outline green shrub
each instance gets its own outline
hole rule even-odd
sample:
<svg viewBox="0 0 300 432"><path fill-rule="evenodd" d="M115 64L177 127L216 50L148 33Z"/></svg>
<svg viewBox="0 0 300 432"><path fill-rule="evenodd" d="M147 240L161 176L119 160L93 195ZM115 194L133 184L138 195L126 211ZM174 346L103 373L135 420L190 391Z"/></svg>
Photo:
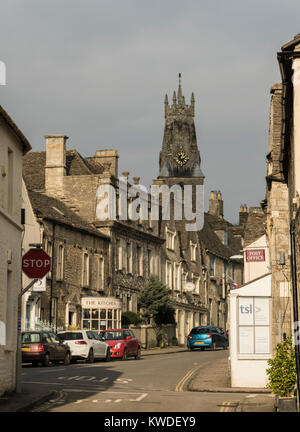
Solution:
<svg viewBox="0 0 300 432"><path fill-rule="evenodd" d="M122 320L122 326L127 327L130 325L134 325L137 326L140 322L140 320L137 314L131 311L127 311L123 313L122 312L122 317L121 322Z"/></svg>
<svg viewBox="0 0 300 432"><path fill-rule="evenodd" d="M267 387L272 389L272 393L274 393L281 397L287 397L292 394L296 384L296 367L295 350L292 343L292 337L288 337L286 340L281 343L278 343L276 349L276 354L274 358L268 360L269 368L267 369L268 381Z"/></svg>

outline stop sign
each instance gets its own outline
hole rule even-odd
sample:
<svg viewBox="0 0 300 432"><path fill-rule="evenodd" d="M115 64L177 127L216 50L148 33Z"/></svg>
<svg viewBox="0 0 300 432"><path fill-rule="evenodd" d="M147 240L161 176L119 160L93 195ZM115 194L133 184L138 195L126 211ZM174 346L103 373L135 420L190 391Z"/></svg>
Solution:
<svg viewBox="0 0 300 432"><path fill-rule="evenodd" d="M22 269L28 278L37 279L42 279L51 269L51 257L42 249L30 249L22 258Z"/></svg>

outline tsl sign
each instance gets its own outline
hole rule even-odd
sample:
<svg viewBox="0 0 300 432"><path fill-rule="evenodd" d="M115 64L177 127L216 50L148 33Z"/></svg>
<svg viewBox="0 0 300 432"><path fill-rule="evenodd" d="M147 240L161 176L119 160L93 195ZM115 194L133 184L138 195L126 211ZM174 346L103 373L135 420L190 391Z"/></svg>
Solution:
<svg viewBox="0 0 300 432"><path fill-rule="evenodd" d="M42 249L30 249L22 258L22 270L28 278L37 279L42 279L51 269L51 257Z"/></svg>
<svg viewBox="0 0 300 432"><path fill-rule="evenodd" d="M258 249L254 250L254 249L252 250L246 250L246 262L261 262L265 261L265 250L263 249Z"/></svg>

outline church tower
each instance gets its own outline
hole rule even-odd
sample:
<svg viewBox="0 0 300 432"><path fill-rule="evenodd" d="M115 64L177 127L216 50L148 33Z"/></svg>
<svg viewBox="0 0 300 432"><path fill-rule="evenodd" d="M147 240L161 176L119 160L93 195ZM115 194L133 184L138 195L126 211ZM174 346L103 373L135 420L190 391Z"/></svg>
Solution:
<svg viewBox="0 0 300 432"><path fill-rule="evenodd" d="M179 82L178 91L173 93L173 103L169 106L168 95L165 96L165 124L162 148L160 153L159 170L159 179L172 179L171 183L186 183L187 177L189 180L193 179L193 183L203 184L204 176L200 167L201 162L200 153L197 146L196 132L194 121L194 115L195 99L192 92L190 105L185 103L185 99L182 93L181 82L181 74L179 74Z"/></svg>

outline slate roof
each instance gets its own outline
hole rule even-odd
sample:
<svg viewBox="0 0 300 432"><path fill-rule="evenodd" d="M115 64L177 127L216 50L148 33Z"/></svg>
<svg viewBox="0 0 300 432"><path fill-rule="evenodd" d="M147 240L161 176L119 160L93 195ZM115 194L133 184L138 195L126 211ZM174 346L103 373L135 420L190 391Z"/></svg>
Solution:
<svg viewBox="0 0 300 432"><path fill-rule="evenodd" d="M91 234L100 237L108 239L108 237L101 233L95 228L90 225L78 215L74 212L61 201L54 198L46 195L42 193L32 191L28 191L29 196L31 204L33 208L35 215L40 218L55 221L62 224L70 226L73 228L82 230Z"/></svg>
<svg viewBox="0 0 300 432"><path fill-rule="evenodd" d="M235 238L231 232L229 228L234 226L226 220L219 220L215 217L209 213L205 213L204 218L204 226L202 230L198 234L200 241L209 252L218 256L229 259L231 255L240 254L241 246L240 241ZM225 246L214 231L220 229L227 229L228 229L228 246Z"/></svg>
<svg viewBox="0 0 300 432"><path fill-rule="evenodd" d="M266 221L266 216L260 207L250 207L247 221L245 229L244 240L244 247L245 247L252 243L261 237L266 233L264 224Z"/></svg>
<svg viewBox="0 0 300 432"><path fill-rule="evenodd" d="M46 153L44 150L39 152L30 152L25 155L23 159L23 176L28 190L44 191L45 187L45 175ZM75 150L66 150L66 175L78 175L101 174L104 169L102 165L91 158L84 158Z"/></svg>

